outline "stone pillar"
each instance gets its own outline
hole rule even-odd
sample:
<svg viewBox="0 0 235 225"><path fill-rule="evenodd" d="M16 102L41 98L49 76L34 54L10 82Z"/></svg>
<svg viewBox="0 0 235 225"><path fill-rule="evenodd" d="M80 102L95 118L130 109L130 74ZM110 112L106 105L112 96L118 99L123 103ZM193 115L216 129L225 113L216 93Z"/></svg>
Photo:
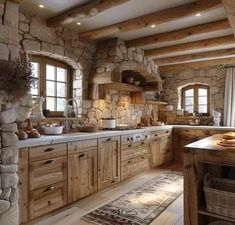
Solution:
<svg viewBox="0 0 235 225"><path fill-rule="evenodd" d="M18 138L16 134L15 134L18 130L16 121L24 121L28 114L29 110L32 105L32 99L30 95L26 95L24 98L20 99L17 103L1 102L0 109L0 124L1 128L0 137L0 176L0 225L19 225L19 214L18 197L19 199L18 184L19 179L18 176L18 158L19 150L17 146L18 144ZM0 94L0 99L3 99L1 95ZM6 98L6 95L3 96Z"/></svg>

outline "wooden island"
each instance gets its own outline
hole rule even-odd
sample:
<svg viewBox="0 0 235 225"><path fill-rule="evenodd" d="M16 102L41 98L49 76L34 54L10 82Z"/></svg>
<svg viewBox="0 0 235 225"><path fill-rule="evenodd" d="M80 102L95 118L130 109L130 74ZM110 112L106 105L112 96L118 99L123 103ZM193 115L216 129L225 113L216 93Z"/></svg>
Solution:
<svg viewBox="0 0 235 225"><path fill-rule="evenodd" d="M223 147L218 145L218 141L222 139L223 135L221 134L217 134L199 141L193 143L186 146L184 150L184 176L185 180L184 185L184 225L206 225L213 221L221 220L235 223L235 219L218 214L207 211L206 206L205 198L203 188L203 183L205 174L209 172L213 176L219 178L226 178L228 174L235 166L235 147Z"/></svg>

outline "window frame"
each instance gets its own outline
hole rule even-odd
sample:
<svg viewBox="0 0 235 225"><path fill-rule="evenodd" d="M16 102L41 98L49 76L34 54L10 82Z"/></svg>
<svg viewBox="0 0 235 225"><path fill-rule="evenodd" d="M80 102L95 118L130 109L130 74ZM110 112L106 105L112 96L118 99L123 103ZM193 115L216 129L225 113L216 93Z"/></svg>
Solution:
<svg viewBox="0 0 235 225"><path fill-rule="evenodd" d="M198 91L200 88L208 90L207 91L207 113L200 113L200 115L205 116L209 116L210 114L210 87L208 85L200 84L192 84L194 85L189 85L183 88L182 87L181 96L181 109L182 107L185 112L185 101L186 97L185 94L187 90L193 89L194 91L193 101L194 111L198 112L199 107L199 103L198 102L199 98Z"/></svg>
<svg viewBox="0 0 235 225"><path fill-rule="evenodd" d="M66 80L67 87L66 85L67 92L66 101L72 97L72 75L71 77L72 72L72 68L68 65L55 59L52 59L48 57L44 56L39 56L31 55L30 58L30 62L34 62L39 64L39 96L41 96L45 97L45 100L43 104L43 109L46 109L46 65L51 65L53 66L62 68L67 70L67 82ZM64 111L50 111L50 117L63 117L63 115Z"/></svg>

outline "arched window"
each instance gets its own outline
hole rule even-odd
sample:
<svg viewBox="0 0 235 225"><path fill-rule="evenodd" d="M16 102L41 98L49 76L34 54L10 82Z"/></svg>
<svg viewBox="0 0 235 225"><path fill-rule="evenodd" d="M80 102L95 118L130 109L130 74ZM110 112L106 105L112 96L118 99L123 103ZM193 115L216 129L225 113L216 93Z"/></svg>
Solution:
<svg viewBox="0 0 235 225"><path fill-rule="evenodd" d="M196 85L191 85L187 86L182 89L182 102L181 104L183 109L189 113L193 113L194 112L204 115L209 115L209 86L200 84L194 84Z"/></svg>
<svg viewBox="0 0 235 225"><path fill-rule="evenodd" d="M34 76L38 81L36 86L31 91L33 97L43 96L45 99L44 109L50 109L50 115L55 116L62 116L65 108L67 99L71 98L72 94L72 90L71 86L72 80L70 75L71 69L67 64L51 59L46 57L32 56L30 60L33 66L34 70Z"/></svg>

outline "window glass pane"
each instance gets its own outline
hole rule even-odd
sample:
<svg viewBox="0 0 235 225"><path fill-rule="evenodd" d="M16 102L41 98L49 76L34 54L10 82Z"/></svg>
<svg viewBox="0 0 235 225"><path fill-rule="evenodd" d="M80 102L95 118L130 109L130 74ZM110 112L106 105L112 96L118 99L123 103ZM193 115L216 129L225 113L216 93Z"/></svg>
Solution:
<svg viewBox="0 0 235 225"><path fill-rule="evenodd" d="M195 95L194 94L194 90L192 89L187 90L185 92L185 96L188 97Z"/></svg>
<svg viewBox="0 0 235 225"><path fill-rule="evenodd" d="M57 67L57 81L59 81L66 82L67 70L63 68Z"/></svg>
<svg viewBox="0 0 235 225"><path fill-rule="evenodd" d="M186 97L185 100L185 105L193 105L194 103L194 98L192 97Z"/></svg>
<svg viewBox="0 0 235 225"><path fill-rule="evenodd" d="M66 97L66 84L64 83L59 83L58 81L57 86L57 96L60 97Z"/></svg>
<svg viewBox="0 0 235 225"><path fill-rule="evenodd" d="M51 81L47 81L46 84L46 95L49 96L55 96L55 82Z"/></svg>
<svg viewBox="0 0 235 225"><path fill-rule="evenodd" d="M199 105L198 112L201 113L207 113L207 105Z"/></svg>
<svg viewBox="0 0 235 225"><path fill-rule="evenodd" d="M199 96L207 96L207 89L199 88L198 91Z"/></svg>
<svg viewBox="0 0 235 225"><path fill-rule="evenodd" d="M57 111L64 111L65 109L65 102L66 102L64 98L57 98Z"/></svg>
<svg viewBox="0 0 235 225"><path fill-rule="evenodd" d="M185 109L187 111L190 113L193 113L194 111L194 106L186 106Z"/></svg>
<svg viewBox="0 0 235 225"><path fill-rule="evenodd" d="M51 111L55 111L55 101L56 99L55 98L47 97L46 100L46 109L49 109Z"/></svg>
<svg viewBox="0 0 235 225"><path fill-rule="evenodd" d="M39 79L35 80L34 86L32 87L31 88L30 93L33 95L39 95L39 80L37 80Z"/></svg>
<svg viewBox="0 0 235 225"><path fill-rule="evenodd" d="M202 105L207 105L207 97L199 97L199 105L204 104Z"/></svg>
<svg viewBox="0 0 235 225"><path fill-rule="evenodd" d="M33 76L37 78L39 75L39 64L35 62L30 63L32 64L33 71L31 72L33 72Z"/></svg>
<svg viewBox="0 0 235 225"><path fill-rule="evenodd" d="M55 80L55 67L50 65L46 65L46 79L49 80Z"/></svg>

